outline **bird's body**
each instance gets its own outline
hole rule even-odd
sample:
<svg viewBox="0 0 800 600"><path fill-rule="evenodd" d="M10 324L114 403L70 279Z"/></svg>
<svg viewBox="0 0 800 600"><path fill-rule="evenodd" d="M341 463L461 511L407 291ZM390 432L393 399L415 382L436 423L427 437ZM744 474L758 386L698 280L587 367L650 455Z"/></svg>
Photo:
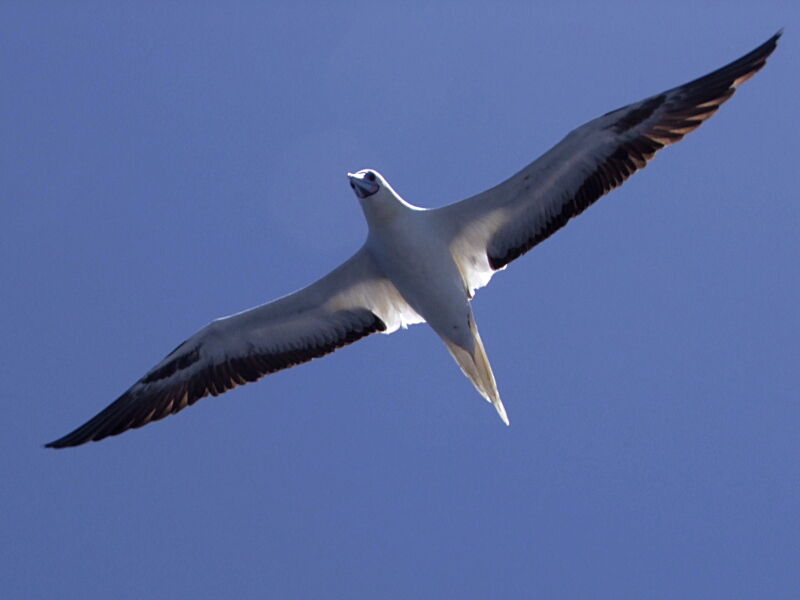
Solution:
<svg viewBox="0 0 800 600"><path fill-rule="evenodd" d="M337 269L304 289L274 301L212 322L177 347L114 402L82 426L47 446L64 447L102 439L175 413L206 395L217 395L268 374L319 357L375 332L389 333L415 323L428 322L480 394L494 405L504 422L509 423L470 305L475 290L486 285L494 273L545 239L648 162L658 150L679 140L711 116L742 82L759 70L776 46L780 32L753 51L726 66L696 80L606 114L575 129L548 152L501 184L463 201L437 209L422 209L405 202L376 170L367 169L348 175L370 229L364 246Z"/></svg>
<svg viewBox="0 0 800 600"><path fill-rule="evenodd" d="M364 249L372 256L380 269L394 284L400 294L417 315L440 336L458 364L482 396L493 404L504 422L508 425L508 418L499 395L493 374L469 304L472 294L467 277L459 267L451 250L447 221L441 219L437 213L409 205L396 194L380 175L375 174L380 180L382 197L369 203L387 205L383 210L364 209L370 232Z"/></svg>

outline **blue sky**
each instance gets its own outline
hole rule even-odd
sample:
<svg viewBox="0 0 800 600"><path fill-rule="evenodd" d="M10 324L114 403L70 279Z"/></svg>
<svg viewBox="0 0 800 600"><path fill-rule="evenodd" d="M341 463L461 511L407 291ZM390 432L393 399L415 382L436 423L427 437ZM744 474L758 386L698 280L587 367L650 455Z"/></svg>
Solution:
<svg viewBox="0 0 800 600"><path fill-rule="evenodd" d="M0 593L7 598L505 597L510 598L795 598L800 587L800 407L797 390L800 227L797 187L800 10L795 3L748 3L446 4L398 9L378 4L38 3L0 5L0 196L5 225L0 244L3 410L0 439ZM770 62L701 128L493 280L472 304L513 425L507 429L465 379L435 335L423 325L391 336L374 336L325 358L200 403L176 416L98 444L57 452L40 447L95 414L181 341L210 320L288 293L327 272L361 246L367 228L344 173L366 167L378 168L411 203L438 207L499 183L587 119L723 66L784 28L786 32Z"/></svg>

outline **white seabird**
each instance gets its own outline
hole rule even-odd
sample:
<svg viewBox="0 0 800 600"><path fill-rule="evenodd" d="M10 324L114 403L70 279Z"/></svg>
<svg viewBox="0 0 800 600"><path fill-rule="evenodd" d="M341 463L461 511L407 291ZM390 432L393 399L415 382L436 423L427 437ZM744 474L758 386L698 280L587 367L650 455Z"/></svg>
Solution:
<svg viewBox="0 0 800 600"><path fill-rule="evenodd" d="M46 446L60 448L100 440L175 413L208 395L219 395L234 387L324 355L375 332L390 333L414 323L427 322L440 337L479 393L493 405L506 425L508 419L469 303L475 290L487 284L493 274L555 232L599 198L645 166L658 150L679 140L711 116L742 82L759 70L776 47L780 31L755 50L724 67L691 82L608 113L575 129L544 155L501 184L455 204L432 210L416 207L403 200L377 171L368 169L347 175L359 200L369 228L367 241L355 255L316 283L278 300L214 321L182 343L110 405L79 428Z"/></svg>

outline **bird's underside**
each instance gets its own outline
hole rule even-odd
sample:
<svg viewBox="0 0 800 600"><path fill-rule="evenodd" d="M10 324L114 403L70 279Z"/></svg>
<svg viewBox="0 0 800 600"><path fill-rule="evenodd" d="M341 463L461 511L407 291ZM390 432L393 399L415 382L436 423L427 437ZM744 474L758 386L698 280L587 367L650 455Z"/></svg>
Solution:
<svg viewBox="0 0 800 600"><path fill-rule="evenodd" d="M775 48L781 32L754 50L722 68L683 85L610 112L575 129L544 155L499 185L460 202L429 211L408 205L374 169L348 175L363 208L370 232L367 242L353 257L320 280L299 291L269 303L210 323L176 348L103 411L67 435L46 445L55 448L74 446L125 432L179 411L208 395L216 395L274 372L315 359L376 332L387 333L426 320L444 342L468 378L507 422L491 369L469 306L471 295L501 269L564 226L571 219L647 164L658 150L677 141L704 122L733 94L737 86L759 71Z"/></svg>

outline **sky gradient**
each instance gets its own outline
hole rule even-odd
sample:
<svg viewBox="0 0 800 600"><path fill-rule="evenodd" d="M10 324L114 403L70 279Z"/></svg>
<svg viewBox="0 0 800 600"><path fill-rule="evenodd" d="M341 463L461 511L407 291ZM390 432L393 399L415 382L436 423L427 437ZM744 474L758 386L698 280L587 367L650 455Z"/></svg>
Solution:
<svg viewBox="0 0 800 600"><path fill-rule="evenodd" d="M798 401L800 217L797 187L800 10L795 3L602 3L602 7L447 3L422 9L370 5L159 3L6 3L0 5L0 189L5 227L0 237L2 418L0 438L0 597L11 598L505 597L510 598L796 598L800 585L800 405ZM786 33L767 65L704 125L478 291L473 306L512 426L506 428L460 372L437 337L425 326L361 341L320 360L263 379L134 432L69 451L44 450L42 444L68 432L107 405L176 345L210 320L287 294L329 271L361 247L367 228L344 173L376 167L411 204L440 207L501 182L590 118L705 74L751 50L783 26Z"/></svg>

